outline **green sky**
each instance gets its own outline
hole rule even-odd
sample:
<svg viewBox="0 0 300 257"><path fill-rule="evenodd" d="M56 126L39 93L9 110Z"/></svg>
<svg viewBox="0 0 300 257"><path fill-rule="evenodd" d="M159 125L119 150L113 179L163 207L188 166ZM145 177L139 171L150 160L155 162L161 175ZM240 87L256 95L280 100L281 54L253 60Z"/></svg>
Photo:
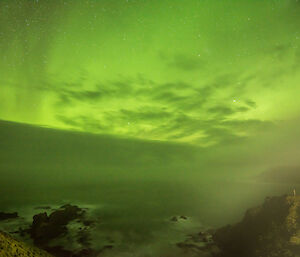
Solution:
<svg viewBox="0 0 300 257"><path fill-rule="evenodd" d="M199 146L226 145L254 137L284 120L293 120L299 115L300 107L299 97L300 93L300 3L296 0L244 0L240 1L230 0L219 1L197 0L87 0L83 1L39 0L1 0L0 5L0 119L57 128L82 131L136 139L187 143Z"/></svg>

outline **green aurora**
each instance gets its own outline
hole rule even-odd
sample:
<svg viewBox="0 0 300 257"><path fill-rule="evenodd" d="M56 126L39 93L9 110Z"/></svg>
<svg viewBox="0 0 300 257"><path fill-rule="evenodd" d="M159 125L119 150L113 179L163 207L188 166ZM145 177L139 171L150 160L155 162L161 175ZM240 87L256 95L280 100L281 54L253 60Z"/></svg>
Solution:
<svg viewBox="0 0 300 257"><path fill-rule="evenodd" d="M34 0L28 1L2 0L0 4L0 73L1 92L0 99L0 119L56 128L111 135L120 137L185 143L206 146L231 143L257 134L280 121L294 118L299 114L300 104L296 97L300 94L300 47L300 3L294 0L260 1L203 1L198 0L180 1L176 0L154 1L145 0L59 1Z"/></svg>

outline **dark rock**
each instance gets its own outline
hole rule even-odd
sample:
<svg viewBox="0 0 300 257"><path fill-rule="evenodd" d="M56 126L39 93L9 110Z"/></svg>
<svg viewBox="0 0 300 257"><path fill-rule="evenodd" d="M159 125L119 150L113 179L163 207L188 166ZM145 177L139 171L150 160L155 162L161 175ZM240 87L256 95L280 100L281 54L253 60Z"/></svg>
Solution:
<svg viewBox="0 0 300 257"><path fill-rule="evenodd" d="M179 248L189 249L194 248L198 249L200 248L196 245L191 243L182 242L180 242L176 244Z"/></svg>
<svg viewBox="0 0 300 257"><path fill-rule="evenodd" d="M111 245L106 245L102 248L105 249L111 249L115 246Z"/></svg>
<svg viewBox="0 0 300 257"><path fill-rule="evenodd" d="M83 223L85 226L90 226L94 225L95 221L89 220L84 220Z"/></svg>
<svg viewBox="0 0 300 257"><path fill-rule="evenodd" d="M80 244L86 246L84 247L90 246L90 233L86 230L88 229L81 229L78 233L78 237L77 242L80 243Z"/></svg>
<svg viewBox="0 0 300 257"><path fill-rule="evenodd" d="M184 241L176 244L186 255L190 256L191 253L193 257L194 256L212 257L215 253L219 252L219 248L212 242L212 235L206 231L201 231L201 232L194 234L189 235L188 238Z"/></svg>
<svg viewBox="0 0 300 257"><path fill-rule="evenodd" d="M111 245L106 245L103 247L102 248L99 252L98 250L98 254L102 254L104 252L113 248L115 246Z"/></svg>
<svg viewBox="0 0 300 257"><path fill-rule="evenodd" d="M53 255L57 257L95 257L99 256L100 251L96 251L91 249L82 249L76 252L64 249L62 246L57 246L53 247L47 247L45 250Z"/></svg>
<svg viewBox="0 0 300 257"><path fill-rule="evenodd" d="M97 256L98 252L95 251L91 249L82 249L81 251L74 255L72 256L75 257L88 257Z"/></svg>
<svg viewBox="0 0 300 257"><path fill-rule="evenodd" d="M49 219L46 212L42 213L41 213L33 216L33 221L32 226L36 227L43 223L47 223L49 220Z"/></svg>
<svg viewBox="0 0 300 257"><path fill-rule="evenodd" d="M229 257L299 257L300 251L300 196L281 196L279 197L268 197L262 205L251 209L247 210L242 221L233 225L228 225L219 229L215 230L202 231L196 234L190 236L183 242L177 244L177 246L185 251L194 253L198 256Z"/></svg>
<svg viewBox="0 0 300 257"><path fill-rule="evenodd" d="M63 206L58 209L52 211L49 215L45 212L33 216L33 221L31 227L25 232L29 233L35 245L51 253L55 256L60 257L80 257L84 256L89 257L97 257L99 252L90 249L90 234L89 227L95 222L92 220L86 219L86 211L78 206L68 204ZM69 230L68 224L73 221L80 225L77 232L75 237L70 240L76 240L79 245L76 249L69 250L64 248L66 247L62 245L55 245L55 241L51 241L54 239L66 236L69 233L68 228Z"/></svg>
<svg viewBox="0 0 300 257"><path fill-rule="evenodd" d="M180 219L185 220L187 220L187 217L183 215L179 215L181 216L173 216L170 220L170 221L175 222L179 221Z"/></svg>
<svg viewBox="0 0 300 257"><path fill-rule="evenodd" d="M175 216L173 216L170 220L173 222L177 222L178 220L179 219Z"/></svg>
<svg viewBox="0 0 300 257"><path fill-rule="evenodd" d="M246 213L242 221L234 225L228 225L219 229L214 233L213 238L216 244L221 250L221 254L216 256L229 257L258 257L262 256L273 257L295 257L299 256L300 250L300 196L283 196L279 197L270 197L266 199L262 206L249 209Z"/></svg>
<svg viewBox="0 0 300 257"><path fill-rule="evenodd" d="M75 254L71 251L63 249L64 248L60 246L56 246L54 247L45 247L44 249L48 252L55 256L60 257L73 257L74 255Z"/></svg>
<svg viewBox="0 0 300 257"><path fill-rule="evenodd" d="M199 232L198 235L199 240L205 243L212 242L212 234L210 234L210 233L206 231L201 231L203 232Z"/></svg>
<svg viewBox="0 0 300 257"><path fill-rule="evenodd" d="M60 209L53 212L48 216L46 212L35 215L33 219L32 225L30 231L31 238L33 238L35 244L42 247L46 245L51 240L67 232L66 226L69 222L73 220L82 218L84 211L77 206L69 205L63 205Z"/></svg>
<svg viewBox="0 0 300 257"><path fill-rule="evenodd" d="M53 212L49 215L49 223L57 225L62 226L66 225L71 221L78 218L81 218L84 212L82 209L76 206L70 205L69 204L61 207L60 209Z"/></svg>
<svg viewBox="0 0 300 257"><path fill-rule="evenodd" d="M52 239L60 235L62 232L60 227L50 223L49 220L47 213L39 213L41 214L34 215L32 225L30 230L30 234L31 236L34 240L35 244L40 245L42 245L46 243Z"/></svg>
<svg viewBox="0 0 300 257"><path fill-rule="evenodd" d="M4 220L17 218L19 217L17 212L11 213L0 212L0 221Z"/></svg>

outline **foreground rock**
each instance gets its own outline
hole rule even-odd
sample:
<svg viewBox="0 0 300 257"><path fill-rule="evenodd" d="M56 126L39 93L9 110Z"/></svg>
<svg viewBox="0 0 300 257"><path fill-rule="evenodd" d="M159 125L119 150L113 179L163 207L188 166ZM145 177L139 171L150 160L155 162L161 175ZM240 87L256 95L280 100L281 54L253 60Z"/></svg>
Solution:
<svg viewBox="0 0 300 257"><path fill-rule="evenodd" d="M300 257L300 196L282 196L278 197L266 198L265 202L261 206L247 210L242 221L236 224L223 227L214 231L210 231L202 232L188 236L186 240L176 244L186 256L229 257Z"/></svg>
<svg viewBox="0 0 300 257"><path fill-rule="evenodd" d="M181 215L179 216L173 216L170 220L170 221L175 222L182 220L187 220L188 219L187 216Z"/></svg>
<svg viewBox="0 0 300 257"><path fill-rule="evenodd" d="M81 219L84 214L84 210L76 206L70 205L64 205L60 209L53 212L48 216L46 212L35 215L33 219L32 225L30 230L30 234L36 245L44 246L51 240L67 232L67 228L66 225L70 222L76 219Z"/></svg>
<svg viewBox="0 0 300 257"><path fill-rule="evenodd" d="M46 252L37 248L29 246L12 238L12 237L5 233L0 231L0 256L3 257L53 257L53 256Z"/></svg>
<svg viewBox="0 0 300 257"><path fill-rule="evenodd" d="M281 196L279 197L267 198L262 206L250 209L246 213L242 221L234 225L229 225L217 230L213 235L214 243L220 248L221 252L215 256L230 257L300 257L300 196Z"/></svg>
<svg viewBox="0 0 300 257"><path fill-rule="evenodd" d="M33 221L31 227L27 230L33 240L35 245L58 257L65 257L96 256L97 252L90 249L89 244L90 237L89 233L88 228L93 225L93 221L86 218L86 214L85 210L77 206L68 204L60 207L59 209L54 211L49 215L45 212L33 216ZM78 228L77 234L78 238L70 238L71 241L77 240L77 242L72 242L78 245L79 249L75 249L71 250L65 249L63 245L53 243L53 241L66 236L68 237L70 224L77 224Z"/></svg>
<svg viewBox="0 0 300 257"><path fill-rule="evenodd" d="M190 235L188 237L185 241L177 243L176 245L182 250L183 254L183 256L204 257L210 257L217 256L220 252L220 250L218 246L213 242L212 237L212 233L209 231L205 232L200 232L196 234Z"/></svg>
<svg viewBox="0 0 300 257"><path fill-rule="evenodd" d="M2 228L4 230L21 238L29 244L32 244L38 248L43 250L56 257L96 257L113 248L114 244L108 244L93 250L92 241L93 241L92 234L100 220L97 218L92 219L88 208L81 208L75 205L67 204L55 209L48 206L41 206L34 208L39 210L41 209L46 211L34 215L31 225L27 223L16 223L14 228L9 230ZM28 256L26 255L20 255L20 250L15 251L15 244L13 240L6 240L5 247L0 245L0 257L21 256ZM11 219L19 217L17 213L2 213L2 218L6 224L6 219ZM31 257L35 256L29 251L28 253ZM13 250L7 253L7 249L11 249ZM21 216L20 221L25 220Z"/></svg>

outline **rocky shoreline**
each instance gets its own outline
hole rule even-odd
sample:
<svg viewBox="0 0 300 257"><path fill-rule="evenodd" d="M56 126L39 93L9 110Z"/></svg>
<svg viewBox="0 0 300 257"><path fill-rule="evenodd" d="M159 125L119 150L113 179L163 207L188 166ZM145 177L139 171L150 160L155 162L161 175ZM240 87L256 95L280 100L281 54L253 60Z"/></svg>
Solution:
<svg viewBox="0 0 300 257"><path fill-rule="evenodd" d="M89 229L94 225L94 221L88 218L86 214L86 210L75 205L67 204L53 210L49 207L40 207L34 209L43 209L49 211L48 215L46 211L39 213L33 216L31 225L27 229L20 228L16 231L12 232L12 234L16 234L24 238L29 236L35 246L55 256L62 257L74 257L89 256L87 257L97 256L105 249L112 247L110 246L106 246L102 249L97 251L90 248L90 244L89 242L90 236ZM78 244L77 249L73 250L68 249L63 245L53 244L54 241L68 234L70 231L69 225L77 226L77 232L71 240ZM10 219L15 219L19 217L17 213L3 213L5 220ZM4 249L1 253L1 243L0 246L0 257ZM8 235L6 232L2 234Z"/></svg>
<svg viewBox="0 0 300 257"><path fill-rule="evenodd" d="M176 246L182 254L182 256L215 257L300 257L300 196L286 196L267 197L262 205L247 210L242 220L234 225L228 225L215 230L201 231L197 233L188 235L184 241L176 243ZM68 204L50 212L42 212L33 216L33 220L31 226L26 229L21 229L15 232L22 236L30 236L35 246L57 257L79 257L83 256L94 257L99 256L105 251L114 248L113 244L104 246L101 250L93 250L90 244L90 230L94 225L96 221L87 216L86 210L75 205ZM28 255L21 249L16 251L24 255L14 255L19 243L15 243L14 239L7 234L1 232L0 249L0 256L48 256L46 255ZM77 232L72 240L76 241L78 247L76 251L67 249L62 245L56 245L51 242L68 233L69 224L76 225ZM5 213L1 212L2 220L18 218L18 213ZM188 217L182 215L169 218L171 223L188 220ZM9 248L9 244L14 246Z"/></svg>
<svg viewBox="0 0 300 257"><path fill-rule="evenodd" d="M191 235L183 242L177 244L186 254L195 253L191 256L224 257L300 257L300 196L284 196L276 197L267 197L262 205L247 210L242 221L232 225L228 225L213 231L200 232L197 234Z"/></svg>

